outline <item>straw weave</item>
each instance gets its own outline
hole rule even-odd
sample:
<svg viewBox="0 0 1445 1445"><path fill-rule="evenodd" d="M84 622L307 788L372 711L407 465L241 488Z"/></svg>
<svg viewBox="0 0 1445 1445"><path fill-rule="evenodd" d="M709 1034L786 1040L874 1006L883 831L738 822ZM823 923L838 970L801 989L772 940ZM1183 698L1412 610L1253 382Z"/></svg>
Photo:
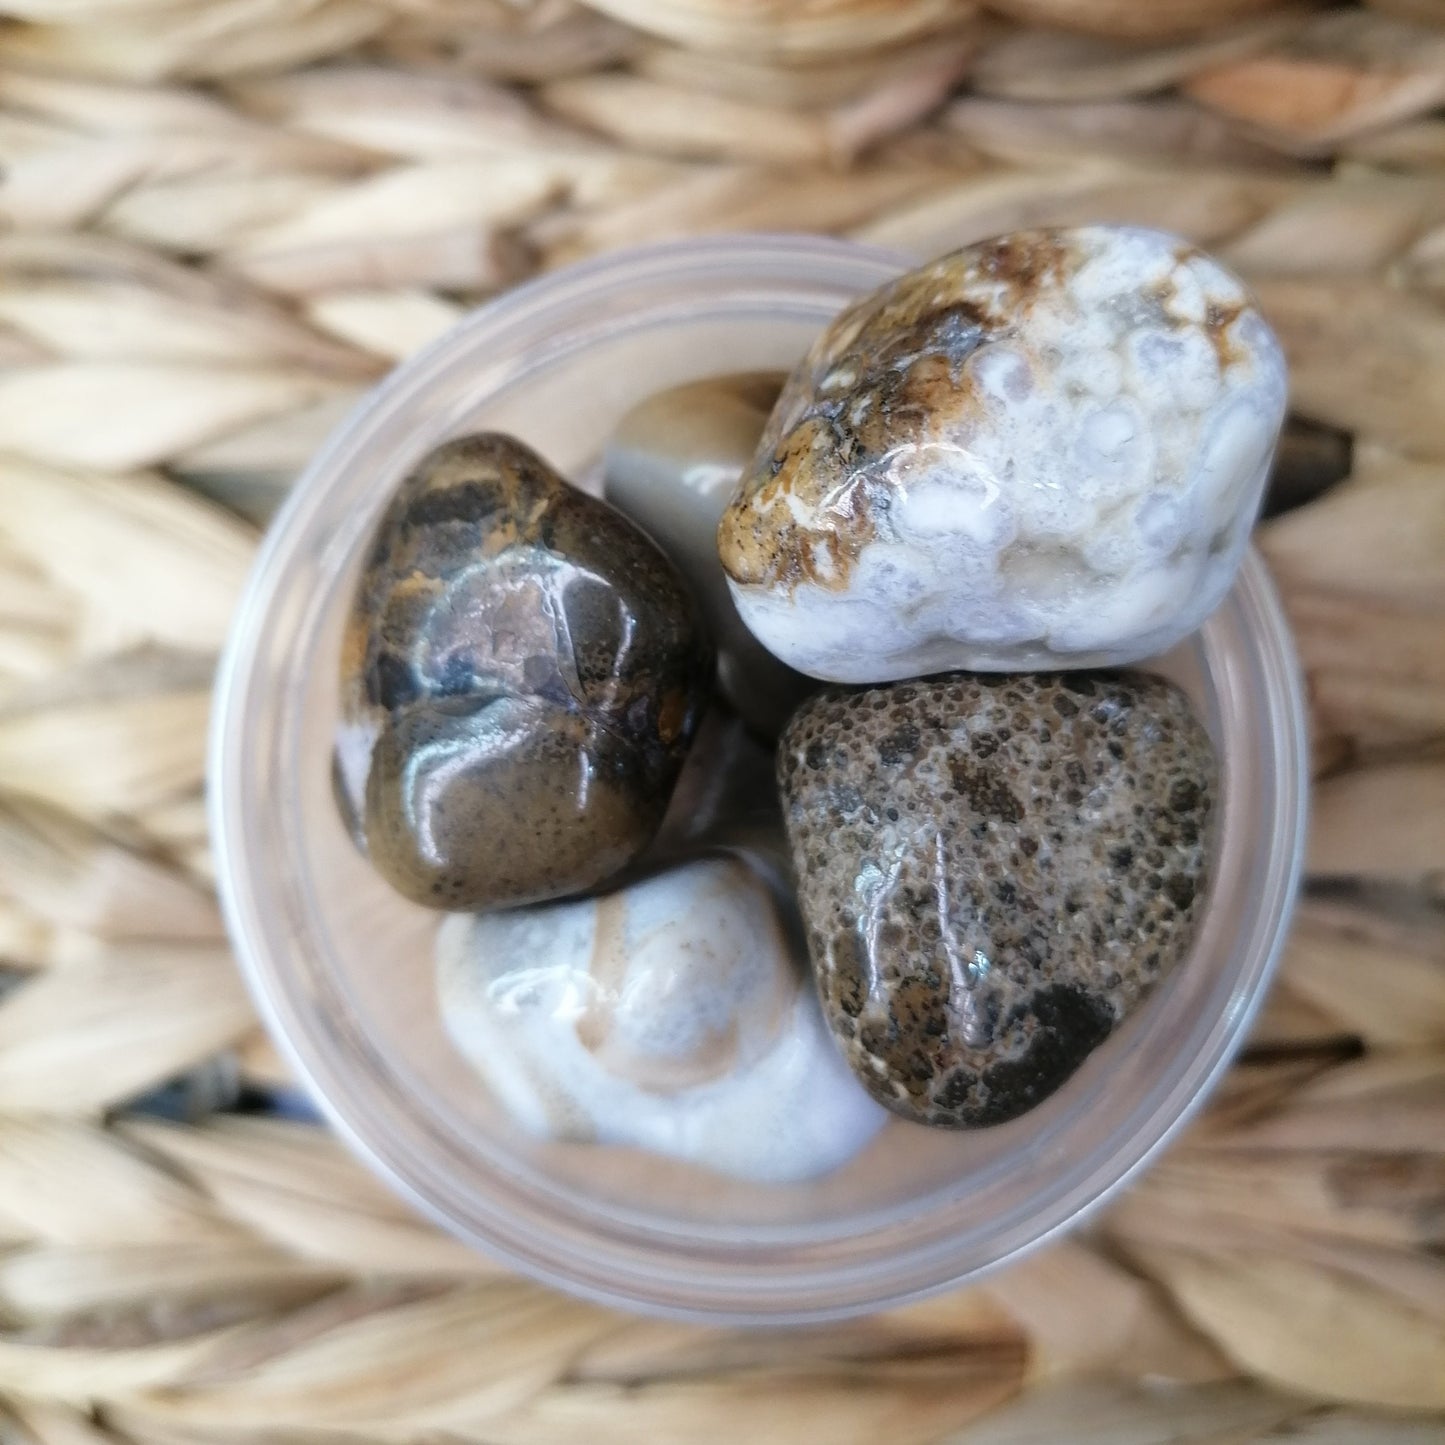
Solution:
<svg viewBox="0 0 1445 1445"><path fill-rule="evenodd" d="M1445 3L1430 0L1328 6L1255 0L692 0L29 0L0 0L0 1217L0 1441L42 1445L304 1445L704 1442L1307 1442L1394 1445L1445 1439L1445 396ZM262 525L311 451L361 390L479 300L528 275L610 247L727 228L822 229L927 255L1019 224L1142 221L1191 235L1247 274L1290 352L1296 421L1261 542L1285 595L1309 678L1317 773L1306 898L1278 984L1247 1051L1200 1124L1090 1232L969 1291L846 1325L763 1336L629 1320L520 1282L414 1219L316 1127L224 1108L287 1081L236 979L214 902L201 792L210 676ZM136 1110L134 1100L176 1078L177 1122Z"/></svg>

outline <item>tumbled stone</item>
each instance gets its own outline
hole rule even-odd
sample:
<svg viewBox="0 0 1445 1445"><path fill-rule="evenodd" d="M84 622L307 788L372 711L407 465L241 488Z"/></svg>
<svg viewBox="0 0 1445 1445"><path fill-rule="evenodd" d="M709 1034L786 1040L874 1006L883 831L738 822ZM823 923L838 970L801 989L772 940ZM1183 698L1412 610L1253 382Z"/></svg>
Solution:
<svg viewBox="0 0 1445 1445"><path fill-rule="evenodd" d="M718 648L717 679L720 694L758 733L773 739L795 706L818 685L782 664L757 641L739 617L717 554L717 524L753 455L783 380L781 374L751 373L712 378L659 392L625 415L605 450L603 495L656 539L683 572L704 610Z"/></svg>
<svg viewBox="0 0 1445 1445"><path fill-rule="evenodd" d="M434 451L402 485L379 526L357 593L344 642L342 719L336 746L341 791L358 819L372 863L399 891L417 902L448 909L492 908L553 898L601 884L639 854L658 831L711 682L711 651L687 587L658 547L612 507L569 486L529 449L507 435L483 434L452 440Z"/></svg>
<svg viewBox="0 0 1445 1445"><path fill-rule="evenodd" d="M954 675L852 691L829 689L803 705L779 741L779 776L810 953L828 1021L856 1074L881 1102L908 1118L958 1129L1012 1120L1055 1091L1188 951L1201 905L1217 771L1208 737L1180 690L1151 674L1080 672L1047 676Z"/></svg>
<svg viewBox="0 0 1445 1445"><path fill-rule="evenodd" d="M865 1145L886 1116L856 1083L835 1050L806 977L802 947L794 943L768 887L741 860L711 856L611 894L528 909L448 919L437 938L440 1015L453 1041L517 1124L543 1139L630 1145L746 1179L776 1181L806 1179L838 1167Z"/></svg>
<svg viewBox="0 0 1445 1445"><path fill-rule="evenodd" d="M834 682L877 682L955 669L1021 671L1122 664L1157 654L1193 631L1224 598L1242 560L1284 413L1287 380L1279 345L1240 282L1201 251L1164 233L1128 226L1022 232L961 250L898 278L848 309L825 330L783 389L756 459L719 526L719 547L741 617L767 648L796 669Z"/></svg>

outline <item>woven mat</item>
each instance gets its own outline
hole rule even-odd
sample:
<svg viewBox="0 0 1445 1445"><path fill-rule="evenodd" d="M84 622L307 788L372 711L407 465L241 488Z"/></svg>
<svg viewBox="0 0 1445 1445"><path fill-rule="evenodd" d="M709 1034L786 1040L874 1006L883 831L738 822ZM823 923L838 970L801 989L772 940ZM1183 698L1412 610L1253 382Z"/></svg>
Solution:
<svg viewBox="0 0 1445 1445"><path fill-rule="evenodd" d="M987 16L960 0L313 0L0 0L0 1038L0 1440L54 1445L350 1442L997 1442L1407 1442L1445 1433L1445 568L1445 3L1425 0L1324 8L1246 0L1001 0ZM1317 761L1308 895L1266 1017L1205 1119L1092 1230L979 1287L853 1324L780 1335L662 1326L579 1305L506 1275L408 1215L317 1127L256 1111L288 1085L234 974L211 893L201 791L209 677L262 524L307 456L358 391L484 296L531 272L626 243L729 228L825 229L926 254L1026 222L1130 219L1176 229L1218 251L1254 282L1291 355L1298 423L1262 544L1283 588L1310 677Z"/></svg>

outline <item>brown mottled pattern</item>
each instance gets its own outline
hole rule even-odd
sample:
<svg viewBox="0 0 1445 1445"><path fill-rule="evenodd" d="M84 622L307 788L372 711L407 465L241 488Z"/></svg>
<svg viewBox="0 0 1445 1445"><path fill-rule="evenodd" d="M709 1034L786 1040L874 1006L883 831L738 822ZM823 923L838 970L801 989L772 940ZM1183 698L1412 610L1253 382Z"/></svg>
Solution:
<svg viewBox="0 0 1445 1445"><path fill-rule="evenodd" d="M1216 766L1208 737L1180 690L1151 674L1078 672L1027 676L950 675L859 690L828 689L803 705L780 740L778 766L809 949L829 1022L851 1066L876 1098L906 1118L961 1129L1015 1118L1057 1089L1190 947L1205 873Z"/></svg>
<svg viewBox="0 0 1445 1445"><path fill-rule="evenodd" d="M785 384L753 463L718 528L719 553L728 576L741 585L794 589L805 582L833 591L847 588L852 565L886 520L890 494L889 459L899 448L966 431L978 407L963 365L980 347L1013 334L1043 293L1059 296L1089 258L1068 229L1042 229L1015 233L964 248L899 277L847 309L822 333ZM1228 306L1212 303L1203 328L1224 370L1245 356L1232 328L1248 308L1243 302ZM1189 325L1171 310L1172 283L1151 297L1161 324ZM1174 257L1181 266L1202 253L1181 242Z"/></svg>
<svg viewBox="0 0 1445 1445"><path fill-rule="evenodd" d="M712 655L685 584L652 541L607 504L572 488L529 449L506 435L486 434L453 440L434 451L402 485L379 526L350 617L343 661L343 716L379 727L366 785L364 829L368 853L381 873L405 895L430 906L473 909L539 901L599 884L631 860L654 836L695 729L711 678Z"/></svg>
<svg viewBox="0 0 1445 1445"><path fill-rule="evenodd" d="M754 460L718 530L719 551L726 572L740 584L794 587L805 581L833 590L846 586L849 569L886 509L890 484L882 474L890 452L922 435L933 415L968 410L968 391L960 367L983 343L1007 334L1042 288L1056 289L1084 260L1061 230L1023 231L957 251L902 276L843 311L819 337L784 386ZM789 497L820 522L811 526L797 522Z"/></svg>

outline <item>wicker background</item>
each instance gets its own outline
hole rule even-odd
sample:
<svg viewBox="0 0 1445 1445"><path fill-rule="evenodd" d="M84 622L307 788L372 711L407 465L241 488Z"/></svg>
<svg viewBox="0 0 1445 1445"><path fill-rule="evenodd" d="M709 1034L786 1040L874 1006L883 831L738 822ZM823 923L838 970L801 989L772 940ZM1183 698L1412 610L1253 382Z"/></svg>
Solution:
<svg viewBox="0 0 1445 1445"><path fill-rule="evenodd" d="M1306 1442L1347 1445L1445 1440L1445 387L1445 2L1318 7L1235 0L950 0L160 0L0 0L0 1098L0 1441L68 1445L660 1442ZM476 301L519 277L611 246L721 228L826 229L927 254L1026 222L1129 219L1175 228L1214 248L1253 280L1292 357L1297 418L1279 502L1305 503L1262 528L1309 669L1318 753L1309 895L1267 1016L1207 1118L1093 1230L978 1288L847 1326L759 1336L629 1321L508 1277L411 1218L313 1125L256 1113L287 1084L234 975L210 891L201 784L209 676L263 521L313 447L360 390Z"/></svg>

